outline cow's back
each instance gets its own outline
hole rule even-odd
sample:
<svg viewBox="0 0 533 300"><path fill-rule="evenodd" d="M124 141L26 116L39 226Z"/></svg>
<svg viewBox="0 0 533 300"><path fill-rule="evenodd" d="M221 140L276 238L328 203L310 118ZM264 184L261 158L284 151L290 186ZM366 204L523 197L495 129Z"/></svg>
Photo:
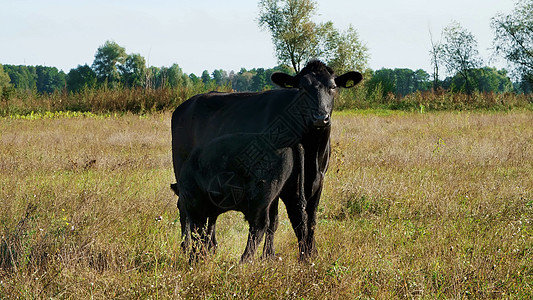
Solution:
<svg viewBox="0 0 533 300"><path fill-rule="evenodd" d="M173 162L176 179L179 181L181 167L188 156L195 147L201 146L218 137L229 134L242 133L261 133L278 116L284 111L299 91L292 89L284 89L282 90L274 90L261 93L211 93L196 95L177 107L173 113L171 121Z"/></svg>

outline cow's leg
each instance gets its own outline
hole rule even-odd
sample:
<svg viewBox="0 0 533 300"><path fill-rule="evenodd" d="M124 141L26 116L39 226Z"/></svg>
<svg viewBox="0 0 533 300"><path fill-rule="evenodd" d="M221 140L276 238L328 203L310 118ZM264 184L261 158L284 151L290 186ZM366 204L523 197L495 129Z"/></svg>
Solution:
<svg viewBox="0 0 533 300"><path fill-rule="evenodd" d="M253 257L257 249L257 248L263 237L267 228L268 222L268 208L262 209L255 215L248 219L250 226L247 244L244 252L241 257L240 262L243 263L250 261Z"/></svg>
<svg viewBox="0 0 533 300"><path fill-rule="evenodd" d="M269 210L269 222L268 227L265 234L265 242L262 255L262 259L270 258L274 257L275 253L274 242L274 235L277 229L278 225L279 216L278 215L278 210L279 198L276 198L271 204Z"/></svg>
<svg viewBox="0 0 533 300"><path fill-rule="evenodd" d="M322 190L321 186L318 191L312 196L307 200L306 212L307 216L307 233L305 237L304 244L304 254L307 258L317 256L318 252L316 248L315 236L316 222L316 215L318 206Z"/></svg>
<svg viewBox="0 0 533 300"><path fill-rule="evenodd" d="M299 255L301 260L305 259L305 254L307 251L305 247L306 243L305 242L307 234L307 220L306 203L302 201L301 202L302 198L296 193L285 192L281 197L286 207L287 213L296 236L298 241L298 245Z"/></svg>
<svg viewBox="0 0 533 300"><path fill-rule="evenodd" d="M216 238L216 223L218 216L218 215L210 217L209 216L208 223L207 234L208 240L207 242L208 246L208 250L213 253L215 253L218 246L218 244Z"/></svg>

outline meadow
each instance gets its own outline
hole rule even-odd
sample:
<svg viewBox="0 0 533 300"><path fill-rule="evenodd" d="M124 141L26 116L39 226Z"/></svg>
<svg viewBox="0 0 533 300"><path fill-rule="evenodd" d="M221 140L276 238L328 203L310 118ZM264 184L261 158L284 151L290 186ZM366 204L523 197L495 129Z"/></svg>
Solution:
<svg viewBox="0 0 533 300"><path fill-rule="evenodd" d="M298 263L296 239L281 203L280 223L275 242L278 258L272 262L256 259L253 263L241 265L237 263L245 246L248 227L240 213L233 212L222 215L217 224L219 247L216 254L190 266L180 247L181 238L176 200L168 185L173 182L170 139L170 112L157 112L149 114L38 113L15 117L0 117L0 298L133 299L185 298L216 299L294 299L495 298L528 299L533 298L533 114L530 110L451 112L426 112L420 109L416 112L373 110L342 111L334 114L331 161L318 214L317 241L319 256L308 263Z"/></svg>

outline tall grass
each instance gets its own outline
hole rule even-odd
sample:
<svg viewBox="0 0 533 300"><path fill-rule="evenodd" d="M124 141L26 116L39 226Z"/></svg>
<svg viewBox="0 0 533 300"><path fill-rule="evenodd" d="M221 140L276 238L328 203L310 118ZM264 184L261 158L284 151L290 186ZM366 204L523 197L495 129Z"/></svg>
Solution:
<svg viewBox="0 0 533 300"><path fill-rule="evenodd" d="M70 111L99 113L112 113L116 112L123 113L134 113L139 114L169 110L175 108L184 101L194 95L205 92L207 87L202 84L195 84L197 85L184 86L177 88L160 88L156 89L132 88L121 88L111 89L105 88L85 89L79 92L73 93L69 93L65 91L48 94L40 94L36 92L20 91L8 98L1 99L0 104L0 116L13 115L25 115L34 112L38 112L42 113L47 112ZM210 87L220 91L229 91L229 88L224 86L210 86Z"/></svg>
<svg viewBox="0 0 533 300"><path fill-rule="evenodd" d="M211 84L206 87L202 82L189 86L184 86L173 88L144 89L140 88L122 88L110 89L104 88L86 89L76 93L60 92L49 94L40 94L36 92L20 91L0 99L0 116L15 115L26 115L32 112L37 113L66 111L98 113L132 113L141 114L171 110L193 95L206 92L213 89L220 91L231 91L231 87ZM419 92L404 96L396 96L392 94L384 96L380 90L370 91L363 85L355 88L341 91L335 106L337 110L362 109L388 109L410 111L472 110L479 109L503 111L513 109L524 109L533 110L533 95L515 94L477 93L470 95L440 91L436 93L430 92Z"/></svg>
<svg viewBox="0 0 533 300"><path fill-rule="evenodd" d="M400 95L388 94L384 96L380 90L374 91L368 91L364 85L353 89L344 90L340 93L340 97L336 101L336 110L355 109L387 109L407 111L417 111L421 112L432 111L457 110L480 110L478 109L504 111L512 109L526 109L533 110L533 95L529 94L476 92L471 95L460 93L455 93L443 91L433 92L417 92L407 95Z"/></svg>
<svg viewBox="0 0 533 300"><path fill-rule="evenodd" d="M90 114L53 114L46 118L0 118L0 298L176 298L343 299L368 298L509 298L528 299L533 295L533 114L526 110L501 113L393 113L385 115L344 113L336 115L332 136L332 158L318 215L317 240L320 256L307 265L298 263L296 239L282 205L280 223L275 243L279 259L239 265L238 260L246 244L247 226L240 213L222 214L218 226L219 249L217 253L191 266L179 247L180 237L176 200L169 188L172 178L170 147L170 113L97 117Z"/></svg>

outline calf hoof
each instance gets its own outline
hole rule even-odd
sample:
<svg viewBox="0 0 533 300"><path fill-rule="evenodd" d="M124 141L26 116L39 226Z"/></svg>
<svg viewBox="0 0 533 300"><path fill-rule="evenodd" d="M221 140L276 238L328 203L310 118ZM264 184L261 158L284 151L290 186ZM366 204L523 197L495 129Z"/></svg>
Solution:
<svg viewBox="0 0 533 300"><path fill-rule="evenodd" d="M242 255L239 262L240 264L251 263L253 260L253 256L249 255Z"/></svg>
<svg viewBox="0 0 533 300"><path fill-rule="evenodd" d="M210 243L208 247L208 251L213 254L216 254L216 251L218 247L218 244L214 243L216 244Z"/></svg>
<svg viewBox="0 0 533 300"><path fill-rule="evenodd" d="M277 261L282 261L282 257L279 255L274 254L270 254L266 255L264 253L261 257L262 260L266 260L274 262Z"/></svg>

